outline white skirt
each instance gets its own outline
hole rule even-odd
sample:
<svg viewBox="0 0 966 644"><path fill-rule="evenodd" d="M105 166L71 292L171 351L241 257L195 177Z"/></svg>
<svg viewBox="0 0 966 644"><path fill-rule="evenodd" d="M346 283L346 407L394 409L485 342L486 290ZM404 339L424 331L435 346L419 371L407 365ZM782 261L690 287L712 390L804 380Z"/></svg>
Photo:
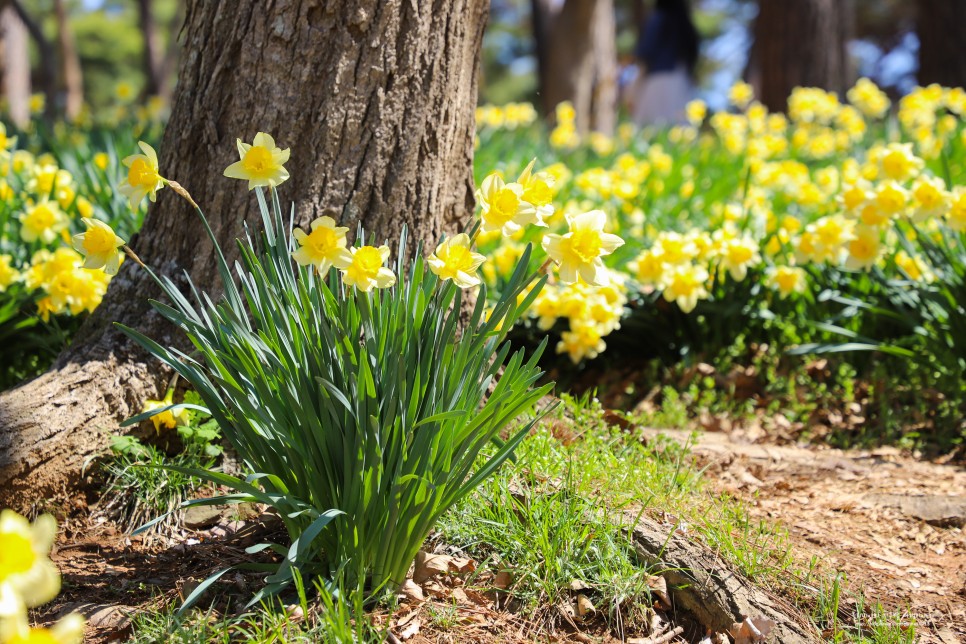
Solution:
<svg viewBox="0 0 966 644"><path fill-rule="evenodd" d="M671 72L645 73L638 81L632 112L633 120L640 126L651 125L682 124L687 122L685 108L692 95L692 87L691 80L684 66L680 65Z"/></svg>

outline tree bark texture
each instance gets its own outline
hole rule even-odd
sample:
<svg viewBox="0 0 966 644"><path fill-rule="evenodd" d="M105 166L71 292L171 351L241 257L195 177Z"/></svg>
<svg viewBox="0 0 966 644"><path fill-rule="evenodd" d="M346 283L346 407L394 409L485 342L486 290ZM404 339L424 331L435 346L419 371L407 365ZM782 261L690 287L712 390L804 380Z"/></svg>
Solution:
<svg viewBox="0 0 966 644"><path fill-rule="evenodd" d="M68 119L73 120L80 114L84 101L82 68L79 56L70 26L64 0L54 0L54 7L58 32L58 40L61 68L61 79L63 86L65 99L64 106L64 113Z"/></svg>
<svg viewBox="0 0 966 644"><path fill-rule="evenodd" d="M556 105L564 101L570 101L575 109L578 129L582 134L592 129L610 134L616 121L617 69L615 40L616 34L613 0L532 0L533 24L537 54L541 108L546 115L552 114Z"/></svg>
<svg viewBox="0 0 966 644"><path fill-rule="evenodd" d="M229 3L192 0L187 3L184 49L172 115L160 149L162 175L183 185L208 214L214 233L233 261L234 240L242 234L244 220L259 226L255 198L244 183L222 177L223 169L238 159L235 138L251 141L257 130L271 133L281 147L291 147L290 180L279 188L283 203L295 201L297 223L304 224L326 211L354 231L360 223L371 240L396 239L405 224L413 241L436 242L441 232L459 226L474 210L472 158L479 53L489 2L485 0L250 0ZM120 420L140 411L144 398L156 398L167 375L111 325L118 320L166 343L178 340L146 303L157 292L143 271L128 260L112 282L105 299L49 373L0 396L0 506L24 507L75 483L84 461L102 452ZM213 290L218 278L211 247L195 214L171 189L163 189L131 245L153 269L175 277L183 269L202 287Z"/></svg>
<svg viewBox="0 0 966 644"><path fill-rule="evenodd" d="M7 3L0 12L0 55L2 55L2 70L3 94L7 101L9 113L13 122L21 128L26 126L30 119L29 104L31 89L29 54L29 37L26 27L12 6Z"/></svg>
<svg viewBox="0 0 966 644"><path fill-rule="evenodd" d="M754 41L748 77L757 81L756 93L763 104L773 111L784 111L787 106L787 99L793 88L798 86L817 87L843 94L850 85L852 73L849 67L846 46L854 28L854 8L852 0L760 0L759 13L754 26Z"/></svg>
<svg viewBox="0 0 966 644"><path fill-rule="evenodd" d="M924 86L935 82L947 87L966 87L966 51L963 47L963 43L966 38L966 0L918 0L917 31L920 43L919 50L919 69L916 80Z"/></svg>

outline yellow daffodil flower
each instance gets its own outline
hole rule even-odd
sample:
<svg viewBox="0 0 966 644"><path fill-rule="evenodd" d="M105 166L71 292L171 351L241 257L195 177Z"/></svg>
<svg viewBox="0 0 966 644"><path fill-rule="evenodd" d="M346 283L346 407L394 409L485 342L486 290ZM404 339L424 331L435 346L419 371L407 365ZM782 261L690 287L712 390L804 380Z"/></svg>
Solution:
<svg viewBox="0 0 966 644"><path fill-rule="evenodd" d="M168 429L173 429L180 425L186 425L188 421L187 410L183 408L175 410L169 410L161 412L150 417L150 419L155 428L156 432L160 433L162 427ZM145 401L142 409L142 413L152 411L173 405L173 400L174 388L167 391L163 400L155 400L149 399Z"/></svg>
<svg viewBox="0 0 966 644"><path fill-rule="evenodd" d="M0 642L7 644L81 644L84 638L85 620L79 613L72 613L60 619L51 628L41 627L30 627L25 610L20 610L4 618L3 607L5 602L0 589Z"/></svg>
<svg viewBox="0 0 966 644"><path fill-rule="evenodd" d="M676 302L681 310L685 313L689 313L694 310L699 300L708 298L709 294L706 287L709 275L705 268L695 265L682 265L675 267L665 279L665 285L663 296L668 302Z"/></svg>
<svg viewBox="0 0 966 644"><path fill-rule="evenodd" d="M327 216L317 218L311 222L310 227L311 232L307 234L297 227L292 233L300 247L291 254L298 264L315 266L318 272L324 274L333 266L342 269L347 268L352 260L352 255L346 247L347 243L346 236L348 227L337 227L334 218Z"/></svg>
<svg viewBox="0 0 966 644"><path fill-rule="evenodd" d="M343 271L343 281L346 285L354 287L363 292L367 292L374 288L387 288L395 284L396 278L390 269L383 266L391 253L387 245L379 247L369 246L355 247L351 248L351 262Z"/></svg>
<svg viewBox="0 0 966 644"><path fill-rule="evenodd" d="M11 255L7 254L0 254L0 293L5 292L7 288L20 279L21 275L19 271L13 265L13 259Z"/></svg>
<svg viewBox="0 0 966 644"><path fill-rule="evenodd" d="M722 268L726 269L734 280L741 281L746 277L748 268L756 265L761 262L761 259L757 243L748 237L730 239L724 242L720 251L720 261Z"/></svg>
<svg viewBox="0 0 966 644"><path fill-rule="evenodd" d="M854 270L868 270L876 263L882 251L881 233L878 228L862 225L855 227L854 238L847 244L848 255L845 263L847 268Z"/></svg>
<svg viewBox="0 0 966 644"><path fill-rule="evenodd" d="M91 269L98 269L103 268L106 274L113 275L117 273L120 263L120 256L119 249L127 242L116 234L108 224L91 218L82 218L83 222L87 228L86 232L74 235L72 241L73 248L86 257L82 268Z"/></svg>
<svg viewBox="0 0 966 644"><path fill-rule="evenodd" d="M137 209L142 199L147 195L152 202L156 201L156 192L165 185L165 180L159 173L159 164L156 151L146 143L139 141L138 145L144 154L136 154L126 157L122 162L128 169L127 175L118 188L121 193L128 197L132 209Z"/></svg>
<svg viewBox="0 0 966 644"><path fill-rule="evenodd" d="M44 244L50 244L58 237L59 233L67 228L69 221L56 202L44 200L28 208L29 209L18 217L21 223L21 236L24 241L31 243L39 240Z"/></svg>
<svg viewBox="0 0 966 644"><path fill-rule="evenodd" d="M912 185L911 192L913 199L913 219L918 222L922 222L931 217L939 217L945 212L949 205L950 197L942 178L920 175Z"/></svg>
<svg viewBox="0 0 966 644"><path fill-rule="evenodd" d="M467 234L461 233L445 240L437 246L436 251L427 260L431 270L443 280L451 279L461 288L470 288L480 284L480 280L477 274L478 267L486 260L483 255L473 251L471 247L471 240Z"/></svg>
<svg viewBox="0 0 966 644"><path fill-rule="evenodd" d="M290 149L279 149L271 135L259 131L255 136L252 144L243 143L239 138L236 142L241 161L231 164L224 172L225 177L247 180L249 190L258 186L275 187L287 180L290 176L288 172L283 166L290 158Z"/></svg>
<svg viewBox="0 0 966 644"><path fill-rule="evenodd" d="M768 269L766 280L767 285L779 292L779 297L784 300L793 294L797 294L804 293L807 287L807 280L805 271L802 268L789 266L776 266Z"/></svg>
<svg viewBox="0 0 966 644"><path fill-rule="evenodd" d="M606 349L606 344L602 338L599 328L591 324L578 324L569 331L561 332L561 339L558 343L556 349L557 353L567 353L573 363L577 364L586 359L593 359Z"/></svg>
<svg viewBox="0 0 966 644"><path fill-rule="evenodd" d="M17 137L8 137L6 127L4 124L0 123L0 154L7 154L7 151L13 148L17 142Z"/></svg>
<svg viewBox="0 0 966 644"><path fill-rule="evenodd" d="M47 556L56 537L57 527L55 519L49 515L41 515L32 524L20 515L10 510L3 510L0 514L0 594L4 595L0 606L0 620L15 612L17 600L27 607L34 607L49 601L56 596L60 588L60 575Z"/></svg>
<svg viewBox="0 0 966 644"><path fill-rule="evenodd" d="M541 225L535 206L523 199L524 188L518 183L506 183L495 173L485 178L477 194L477 198L481 207L482 233L501 230L505 236L510 236L529 224Z"/></svg>
<svg viewBox="0 0 966 644"><path fill-rule="evenodd" d="M554 214L554 207L552 203L555 177L546 171L534 173L532 171L537 159L535 157L528 165L518 178L517 183L523 187L522 199L536 208L538 220L543 222Z"/></svg>
<svg viewBox="0 0 966 644"><path fill-rule="evenodd" d="M950 228L959 232L966 231L966 189L962 186L957 186L953 191L950 199L950 203L946 221Z"/></svg>
<svg viewBox="0 0 966 644"><path fill-rule="evenodd" d="M744 109L751 102L754 97L754 91L751 85L740 80L735 82L729 90L728 95L730 103L740 109Z"/></svg>
<svg viewBox="0 0 966 644"><path fill-rule="evenodd" d="M571 284L577 280L578 275L589 284L598 284L598 275L604 268L601 258L611 253L625 243L622 238L602 231L606 221L606 214L598 209L574 216L567 216L570 231L564 235L548 234L543 237L542 246L551 258L559 264L560 281Z"/></svg>

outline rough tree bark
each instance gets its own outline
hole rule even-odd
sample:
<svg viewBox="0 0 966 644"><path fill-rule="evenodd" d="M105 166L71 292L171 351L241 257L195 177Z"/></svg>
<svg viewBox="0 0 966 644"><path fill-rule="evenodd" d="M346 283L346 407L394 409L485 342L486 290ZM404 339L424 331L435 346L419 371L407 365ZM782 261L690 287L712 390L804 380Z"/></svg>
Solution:
<svg viewBox="0 0 966 644"><path fill-rule="evenodd" d="M754 28L754 43L750 59L748 75L755 85L756 95L771 111L785 111L790 91L797 86L817 87L842 93L849 87L851 80L846 44L854 28L854 6L852 0L761 0Z"/></svg>
<svg viewBox="0 0 966 644"><path fill-rule="evenodd" d="M918 0L917 33L920 40L918 82L924 86L935 82L948 87L966 87L966 52L962 46L966 33L966 0Z"/></svg>
<svg viewBox="0 0 966 644"><path fill-rule="evenodd" d="M80 114L84 100L82 67L68 19L67 10L63 0L55 0L54 5L58 34L58 42L61 66L61 78L65 94L64 113L71 121Z"/></svg>
<svg viewBox="0 0 966 644"><path fill-rule="evenodd" d="M29 101L31 90L29 55L29 37L26 27L12 6L7 3L0 11L0 54L2 54L2 87L3 95L6 99L11 120L20 127L25 127L29 121Z"/></svg>
<svg viewBox="0 0 966 644"><path fill-rule="evenodd" d="M615 39L616 35L613 0L531 0L534 35L537 54L540 100L543 113L549 116L559 102L570 101L575 108L578 130L583 133L591 129L610 134L616 121L617 68Z"/></svg>
<svg viewBox="0 0 966 644"><path fill-rule="evenodd" d="M221 177L224 168L237 159L235 137L250 141L258 130L272 133L282 147L291 147L291 180L281 187L283 203L294 199L301 224L329 210L353 229L360 222L375 239L394 238L406 224L416 240L432 241L469 215L473 207L472 158L478 59L488 0L249 0L220 3L192 0L187 5L184 50L173 112L160 149L162 175L180 182L207 211L217 238L227 250L241 233L244 219L256 223L255 199L243 183ZM158 339L171 340L171 332L148 307L146 297L156 295L146 275L128 261L111 284L103 302L50 372L0 397L0 506L24 507L75 483L86 459L103 451L119 420L139 411L145 397L156 398L163 375L110 323L121 320ZM183 268L200 284L213 285L217 278L211 247L187 203L165 188L150 209L143 228L130 243L147 264L173 277Z"/></svg>

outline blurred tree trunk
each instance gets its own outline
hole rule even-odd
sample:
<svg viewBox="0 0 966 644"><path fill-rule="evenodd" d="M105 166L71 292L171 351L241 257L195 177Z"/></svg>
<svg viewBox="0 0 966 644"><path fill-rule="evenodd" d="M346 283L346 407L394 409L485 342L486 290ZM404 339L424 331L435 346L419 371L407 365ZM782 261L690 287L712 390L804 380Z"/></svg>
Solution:
<svg viewBox="0 0 966 644"><path fill-rule="evenodd" d="M68 119L73 120L80 114L84 101L82 67L70 27L66 8L63 0L54 0L54 8L58 32L58 40L61 65L61 74L65 95L64 112Z"/></svg>
<svg viewBox="0 0 966 644"><path fill-rule="evenodd" d="M947 87L966 87L966 50L963 45L966 35L966 0L918 0L917 32L919 39L919 69L916 80L923 86L933 83L938 83Z"/></svg>
<svg viewBox="0 0 966 644"><path fill-rule="evenodd" d="M166 94L166 79L164 75L164 58L154 17L152 0L138 0L139 21L143 40L143 52L142 65L146 80L143 94L146 96L161 96Z"/></svg>
<svg viewBox="0 0 966 644"><path fill-rule="evenodd" d="M45 107L45 115L49 121L53 118L56 105L56 58L54 49L49 42L38 24L25 10L20 0L9 0L9 3L14 9L33 40L37 49L39 61L38 83L46 98Z"/></svg>
<svg viewBox="0 0 966 644"><path fill-rule="evenodd" d="M2 85L3 95L7 101L10 117L18 127L25 127L30 119L29 103L31 88L29 57L29 37L26 27L12 6L5 2L0 14L0 55L2 55Z"/></svg>
<svg viewBox="0 0 966 644"><path fill-rule="evenodd" d="M207 211L215 234L233 262L234 240L243 234L243 220L258 225L255 197L243 182L223 178L223 169L237 159L236 136L250 142L257 131L270 132L282 147L291 147L290 180L281 187L282 202L295 201L297 222L302 225L326 212L354 230L361 223L373 240L395 239L406 224L412 242L434 243L444 229L453 230L471 215L474 207L472 165L479 54L489 0L438 0L418 3L380 0L249 0L219 3L191 0L187 4L184 48L172 115L161 146L161 174L184 185ZM49 373L0 396L0 506L24 507L76 485L86 460L103 453L120 420L140 411L145 398L158 398L167 375L112 326L115 321L125 322L163 343L185 342L149 308L147 298L158 294L143 271L129 260L111 283L103 302ZM143 229L129 242L145 262L183 285L182 268L209 291L217 290L217 273L209 244L193 210L170 189L164 189L149 210Z"/></svg>
<svg viewBox="0 0 966 644"><path fill-rule="evenodd" d="M609 135L613 134L616 126L618 97L618 68L616 38L616 23L613 2L598 2L594 23L594 87L591 102L591 129Z"/></svg>
<svg viewBox="0 0 966 644"><path fill-rule="evenodd" d="M613 0L531 0L535 44L537 52L540 100L544 115L551 115L556 105L564 101L572 102L576 112L578 130L583 133L593 129L608 133L612 131L616 117L617 68L615 39L616 35Z"/></svg>
<svg viewBox="0 0 966 644"><path fill-rule="evenodd" d="M852 82L848 60L846 46L854 28L854 6L852 0L759 0L759 13L754 26L754 41L747 76L755 84L756 95L771 111L782 111L786 108L788 95L795 86L817 87L843 94Z"/></svg>

